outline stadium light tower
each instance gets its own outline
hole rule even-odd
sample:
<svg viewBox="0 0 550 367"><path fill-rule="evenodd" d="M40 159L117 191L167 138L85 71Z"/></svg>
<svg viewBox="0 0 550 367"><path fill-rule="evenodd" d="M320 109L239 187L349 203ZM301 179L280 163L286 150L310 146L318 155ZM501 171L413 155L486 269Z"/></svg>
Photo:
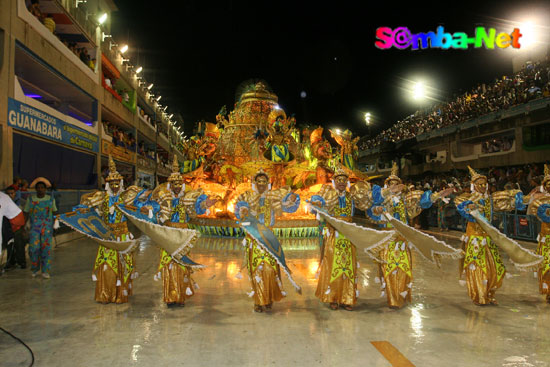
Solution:
<svg viewBox="0 0 550 367"><path fill-rule="evenodd" d="M531 21L526 21L519 26L520 31L522 35L520 39L521 48L526 49L533 47L537 42L537 32L535 29L535 24Z"/></svg>
<svg viewBox="0 0 550 367"><path fill-rule="evenodd" d="M423 100L425 97L426 99L426 89L424 83L420 81L418 81L414 84L413 89L413 98L416 100Z"/></svg>
<svg viewBox="0 0 550 367"><path fill-rule="evenodd" d="M370 122L371 116L370 112L366 112L364 115L365 121L367 126L369 126L371 121Z"/></svg>

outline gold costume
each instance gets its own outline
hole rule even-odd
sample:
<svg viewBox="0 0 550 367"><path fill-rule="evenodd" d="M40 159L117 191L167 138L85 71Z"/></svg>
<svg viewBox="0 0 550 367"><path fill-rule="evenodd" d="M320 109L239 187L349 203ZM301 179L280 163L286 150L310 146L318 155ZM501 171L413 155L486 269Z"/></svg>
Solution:
<svg viewBox="0 0 550 367"><path fill-rule="evenodd" d="M287 294L283 289L281 278L281 269L276 259L271 254L256 243L256 240L247 234L243 243L245 246L245 258L252 289L249 296L254 298L254 303L257 307L266 306L270 307L273 302L279 301ZM269 229L275 224L275 216L283 213L281 212L293 212L297 210L299 203L299 199L292 203L288 200L291 193L289 188L286 187L275 190L266 189L261 195L256 189L247 191L241 194L237 199L235 207L235 212L237 217L242 220L244 219L240 217L240 211L245 208L247 209L249 214L257 219L263 225ZM268 177L262 170L255 176L254 180L259 176L265 176L267 183Z"/></svg>
<svg viewBox="0 0 550 367"><path fill-rule="evenodd" d="M358 265L356 255L356 246L342 234L337 232L333 226L327 223L324 232L324 236L318 284L315 295L324 303L328 303L349 306L355 305L358 297L357 284L357 271ZM370 187L369 183L358 182L348 190L340 192L331 185L323 185L319 193L311 197L312 202L322 202L322 208L331 216L351 223L355 207L365 210L371 206L371 199L369 193ZM348 177L340 169L333 177Z"/></svg>
<svg viewBox="0 0 550 367"><path fill-rule="evenodd" d="M133 280L137 275L133 254L114 250L100 245L98 251L93 271L93 278L96 282L95 301L102 303L128 303L128 297L132 294ZM98 191L84 195L81 199L81 204L93 208L97 208L101 218L107 224L117 240L125 241L133 238L127 227L126 219L122 212L118 209L117 204L131 204L141 190L138 186L131 186L125 190L114 195L107 184L107 191ZM110 173L106 180L108 183L114 181L121 181L122 177L118 173L111 157L109 162Z"/></svg>
<svg viewBox="0 0 550 367"><path fill-rule="evenodd" d="M381 296L386 296L389 308L400 308L412 300L412 294L413 266L409 241L399 233L395 232L395 234L385 243L384 247L380 252L379 256L384 262L379 264L378 278L381 284L382 291ZM406 193L400 193L396 194L390 193L388 189L381 190L384 202L378 204L384 207L386 213L390 216L408 225L417 215L421 214L420 199L423 194L423 191L413 191ZM386 230L392 230L392 225L390 223L382 224Z"/></svg>
<svg viewBox="0 0 550 367"><path fill-rule="evenodd" d="M527 213L532 215L536 215L541 222L541 229L537 239L538 241L537 254L543 256L543 262L538 266L537 276L539 283L539 292L544 295L546 295L547 302L550 303L550 190L550 165L545 165L544 173L545 173L540 192L534 195L536 197L529 206Z"/></svg>
<svg viewBox="0 0 550 367"><path fill-rule="evenodd" d="M465 273L468 293L475 305L497 304L495 293L502 285L506 270L499 252L499 236L507 239L492 226L486 230L495 230L492 238L482 226L490 226L494 210L505 211L514 209L516 204L515 199L517 194L521 194L519 190L514 190L495 192L491 196L486 193L486 177L479 174L469 167L472 178L471 180L473 188L472 193L463 194L455 199L455 203L460 214L468 220L466 232L462 239L462 246L465 256L460 268L460 276ZM511 248L508 252L515 264L521 266L515 259L515 252L526 251L514 241L508 240L516 249ZM475 205L475 215L487 223L481 222L470 213L474 209L468 208L471 204Z"/></svg>
<svg viewBox="0 0 550 367"><path fill-rule="evenodd" d="M158 221L163 223L167 226L179 228L188 228L188 221L198 214L203 214L206 210L201 207L201 202L206 199L202 189L192 190L183 183L183 178L179 172L179 164L175 155L172 170L172 173L167 184L163 184L157 187L153 192L151 196L151 200L159 204ZM193 296L197 288L197 285L192 278L193 268L199 268L203 266L193 263L187 256L189 251L185 251L182 255L181 261L177 262L173 259L167 251L160 249L160 261L157 274L155 279L162 277L163 283L163 301L168 304L184 304L185 300ZM179 194L175 194L170 185L177 185L181 186L181 190ZM184 265L185 262L194 265Z"/></svg>
<svg viewBox="0 0 550 367"><path fill-rule="evenodd" d="M274 302L279 301L287 294L283 290L281 279L281 273L280 268L275 259L267 252L257 245L253 239L247 237L246 253L247 267L252 289L252 295L255 305L264 306L270 305Z"/></svg>

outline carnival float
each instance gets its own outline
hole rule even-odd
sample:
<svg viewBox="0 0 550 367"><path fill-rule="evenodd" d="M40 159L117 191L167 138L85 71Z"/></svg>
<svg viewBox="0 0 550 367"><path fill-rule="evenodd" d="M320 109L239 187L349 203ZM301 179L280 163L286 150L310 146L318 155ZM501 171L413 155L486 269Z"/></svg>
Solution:
<svg viewBox="0 0 550 367"><path fill-rule="evenodd" d="M263 80L246 84L237 94L234 109L228 112L224 105L216 117L216 123L204 122L198 123L198 134L186 140L179 146L186 159L181 165L186 184L194 188L202 188L206 194L220 199L207 214L199 216L191 222L191 226L206 236L227 237L240 237L244 235L233 214L236 199L242 193L252 188L251 177L261 169L269 175L273 189L288 186L303 198L308 198L319 191L323 183L330 183L336 165L341 165L349 172L351 182L369 178L356 169L357 138L353 139L350 131L329 131L338 146L332 147L329 141L323 137L323 127L298 129L295 118L287 116L285 112L278 104L278 98ZM312 237L319 235L318 222L313 214L308 212L306 200L302 200L299 208L294 214L284 213L277 217L273 230L276 235L283 238Z"/></svg>

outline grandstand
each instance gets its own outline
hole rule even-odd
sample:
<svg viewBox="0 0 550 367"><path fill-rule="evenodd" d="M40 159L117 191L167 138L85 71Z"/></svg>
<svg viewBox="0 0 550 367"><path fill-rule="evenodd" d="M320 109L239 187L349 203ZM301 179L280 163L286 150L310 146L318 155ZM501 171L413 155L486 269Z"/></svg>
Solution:
<svg viewBox="0 0 550 367"><path fill-rule="evenodd" d="M364 170L372 174L382 174L390 170L392 160L400 157L404 175L418 175L426 171L437 172L447 172L453 169L465 169L469 164L481 168L516 165L547 161L550 148L550 64L547 56L541 60L534 62L526 62L523 67L512 75L502 77L491 83L477 85L466 93L450 101L436 105L407 117L369 140L361 139L359 161Z"/></svg>

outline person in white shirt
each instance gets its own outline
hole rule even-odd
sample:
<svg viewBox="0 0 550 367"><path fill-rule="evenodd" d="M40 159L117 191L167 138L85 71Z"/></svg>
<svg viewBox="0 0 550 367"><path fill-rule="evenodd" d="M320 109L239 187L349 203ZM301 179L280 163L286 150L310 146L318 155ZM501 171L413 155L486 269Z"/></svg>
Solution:
<svg viewBox="0 0 550 367"><path fill-rule="evenodd" d="M0 218L4 216L9 219L14 231L18 229L25 224L25 220L22 212L19 208L8 195L3 192L0 192ZM1 237L2 229L2 222L0 219L0 253L2 248L2 235Z"/></svg>

